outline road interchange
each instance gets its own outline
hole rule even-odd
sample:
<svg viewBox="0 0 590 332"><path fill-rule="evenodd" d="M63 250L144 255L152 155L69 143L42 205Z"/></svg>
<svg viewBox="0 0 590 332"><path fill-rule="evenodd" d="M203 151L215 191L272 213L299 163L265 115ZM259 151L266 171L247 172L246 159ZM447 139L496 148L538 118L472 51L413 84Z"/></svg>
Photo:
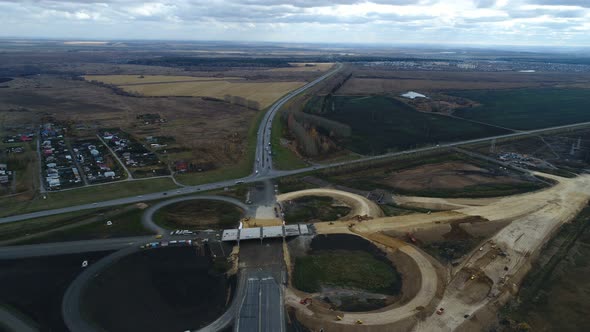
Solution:
<svg viewBox="0 0 590 332"><path fill-rule="evenodd" d="M324 169L412 154L429 152L467 145L488 142L497 139L503 139L536 135L553 131L579 128L589 126L589 122L541 129L445 144L370 157L349 161L313 166L291 171L278 171L273 169L269 143L271 136L272 120L280 108L293 97L335 73L341 68L337 66L335 70L296 90L285 96L272 106L265 115L258 132L254 170L253 174L245 178L223 181L196 186L189 186L179 189L123 198L112 200L37 212L15 216L0 218L0 223L16 222L21 220L76 211L161 199L165 197L177 197L162 203L170 204L180 201L194 199L194 196L178 196L196 193L233 186L238 182L249 183ZM151 241L153 237L136 237L105 240L79 241L55 244L24 246L5 248L0 249L0 259L10 259L37 256L54 255L76 252L86 252L108 250L119 250L108 259L96 268L104 267L124 256L139 250L139 245ZM203 331L213 331L227 326L239 311L237 305L233 303L227 313ZM66 293L68 301L64 296L63 314L71 317L76 315L70 309L80 303L71 297L73 293ZM435 325L423 325L423 326L454 329L459 325L456 321L447 326L447 322L442 323L435 317L431 322ZM93 331L90 327L81 321L70 322L74 326L73 331ZM248 293L244 290L245 276L241 275L239 281L241 286L236 296L238 300ZM149 229L161 234L166 230L152 225ZM72 287L74 293L82 289L74 283ZM342 323L351 323L354 316L350 316ZM198 196L205 200L213 196ZM87 274L92 275L92 269L87 269ZM159 203L158 208L164 206ZM85 282L83 277L80 283Z"/></svg>

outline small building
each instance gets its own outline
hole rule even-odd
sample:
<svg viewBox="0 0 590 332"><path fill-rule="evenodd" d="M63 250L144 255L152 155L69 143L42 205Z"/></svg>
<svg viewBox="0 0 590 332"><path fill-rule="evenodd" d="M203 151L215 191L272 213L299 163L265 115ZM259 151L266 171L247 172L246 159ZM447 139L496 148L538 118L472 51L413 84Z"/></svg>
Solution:
<svg viewBox="0 0 590 332"><path fill-rule="evenodd" d="M188 163L185 161L176 161L175 164L175 168L176 172L183 173L187 171L188 171Z"/></svg>
<svg viewBox="0 0 590 332"><path fill-rule="evenodd" d="M413 91L409 91L401 95L402 97L410 99L422 98L426 98L428 97L424 95Z"/></svg>
<svg viewBox="0 0 590 332"><path fill-rule="evenodd" d="M56 188L60 187L61 184L59 179L49 179L48 182L49 187L52 188Z"/></svg>

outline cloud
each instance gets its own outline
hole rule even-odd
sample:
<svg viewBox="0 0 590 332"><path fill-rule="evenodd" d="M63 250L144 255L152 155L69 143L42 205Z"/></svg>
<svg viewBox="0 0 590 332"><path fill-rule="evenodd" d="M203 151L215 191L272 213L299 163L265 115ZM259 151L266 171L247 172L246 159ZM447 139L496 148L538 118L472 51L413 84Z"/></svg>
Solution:
<svg viewBox="0 0 590 332"><path fill-rule="evenodd" d="M475 4L477 8L487 8L492 7L496 4L496 0L475 0Z"/></svg>
<svg viewBox="0 0 590 332"><path fill-rule="evenodd" d="M275 41L393 42L421 40L433 42L458 41L467 42L497 42L503 37L506 43L562 43L555 35L568 34L570 43L590 44L590 0L146 0L0 0L0 19L4 24L0 34L6 36L32 36L121 39L134 38L262 40Z"/></svg>
<svg viewBox="0 0 590 332"><path fill-rule="evenodd" d="M530 0L529 2L530 4L534 4L552 6L574 6L581 7L590 8L590 1L586 0Z"/></svg>

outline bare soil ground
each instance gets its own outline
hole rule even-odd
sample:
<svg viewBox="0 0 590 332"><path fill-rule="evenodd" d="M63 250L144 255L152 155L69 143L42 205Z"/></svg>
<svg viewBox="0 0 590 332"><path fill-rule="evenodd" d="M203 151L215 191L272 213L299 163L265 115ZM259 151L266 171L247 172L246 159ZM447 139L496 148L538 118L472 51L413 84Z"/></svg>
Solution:
<svg viewBox="0 0 590 332"><path fill-rule="evenodd" d="M479 207L471 207L460 210L462 213L484 217L491 221L512 221L482 246L480 250L474 251L460 270L476 271L476 278L487 278L492 281L488 297L476 299L471 297L466 287L470 280L461 274L457 274L447 288L440 305L446 309L445 315L433 315L417 326L416 330L421 331L441 330L450 331L469 325L478 324L477 319L465 320L464 316L473 317L495 305L505 303L512 293L516 291L525 274L530 268L530 264L537 256L541 248L551 237L560 226L574 218L587 203L590 197L589 184L590 178L586 175L571 179L566 179L548 175L544 176L560 182L552 188L534 193L514 196L500 200L487 206Z"/></svg>
<svg viewBox="0 0 590 332"><path fill-rule="evenodd" d="M120 85L136 84L159 83L201 81L211 81L233 79L239 79L241 78L223 77L225 78L215 77L180 76L174 75L85 75L84 79L88 81L96 81L109 84Z"/></svg>
<svg viewBox="0 0 590 332"><path fill-rule="evenodd" d="M587 300L587 296L590 286L587 276L590 271L590 265L585 257L590 253L590 207L587 206L572 222L563 226L558 233L543 249L531 271L526 277L517 298L509 302L498 315L499 321L497 332L518 332L520 327L529 325L531 331L574 331L590 329L590 319L586 313L590 310L590 304Z"/></svg>
<svg viewBox="0 0 590 332"><path fill-rule="evenodd" d="M445 308L445 313L441 316L428 311L419 314L427 320L418 322L414 329L420 331L484 330L487 323L483 315L504 302L518 289L518 285L530 267L530 263L537 257L540 249L561 225L573 219L587 204L590 197L589 185L590 177L586 175L568 179L546 174L535 173L558 183L549 189L502 198L481 206L473 206L453 211L380 218L361 222L350 222L319 223L315 225L317 232L327 234L354 232L368 237L373 241L399 250L416 248L382 233L423 231L427 229L434 230L446 225L449 231L447 239L465 238L470 227L458 229L456 224L462 220L469 220L469 216L488 221L480 224L490 223L505 226L490 239L481 245L481 249L471 251L466 260L457 267L455 274L451 273L452 281L447 287L441 301L437 306ZM376 312L354 315L346 314L343 320L335 323L355 325L357 318L377 325L384 324L374 331L386 330L405 322L400 317L413 317L419 311L404 311L400 308L404 314L393 320ZM436 273L425 278L429 268L424 264L421 269L423 283L419 293L413 300L427 301L427 305L431 303L422 293L433 294L433 285L424 285L424 281L436 280ZM299 311L298 318L308 326L317 326L322 323L329 324L330 316L325 316L323 322L318 318L313 318L313 311L306 308ZM422 258L419 251L412 257L417 264ZM399 330L411 330L411 324ZM290 305L297 306L288 296Z"/></svg>
<svg viewBox="0 0 590 332"><path fill-rule="evenodd" d="M384 179L384 183L394 187L406 190L428 190L451 189L459 189L470 186L486 184L515 184L524 182L509 176L493 174L488 170L471 164L457 162L447 162L443 163L423 165L415 168L399 171Z"/></svg>
<svg viewBox="0 0 590 332"><path fill-rule="evenodd" d="M291 72L293 71L298 72L302 71L309 72L321 72L329 70L334 64L332 63L290 63L294 67L288 68L278 68L270 69L270 71L275 71L282 72L286 71Z"/></svg>

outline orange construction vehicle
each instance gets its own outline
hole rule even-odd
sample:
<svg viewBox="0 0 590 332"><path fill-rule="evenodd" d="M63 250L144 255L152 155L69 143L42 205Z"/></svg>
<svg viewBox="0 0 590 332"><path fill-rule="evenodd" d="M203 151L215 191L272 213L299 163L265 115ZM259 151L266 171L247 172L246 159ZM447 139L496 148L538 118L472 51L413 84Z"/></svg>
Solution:
<svg viewBox="0 0 590 332"><path fill-rule="evenodd" d="M305 305L310 304L312 303L312 299L310 298L304 298L306 299L301 299L300 302L300 304Z"/></svg>

